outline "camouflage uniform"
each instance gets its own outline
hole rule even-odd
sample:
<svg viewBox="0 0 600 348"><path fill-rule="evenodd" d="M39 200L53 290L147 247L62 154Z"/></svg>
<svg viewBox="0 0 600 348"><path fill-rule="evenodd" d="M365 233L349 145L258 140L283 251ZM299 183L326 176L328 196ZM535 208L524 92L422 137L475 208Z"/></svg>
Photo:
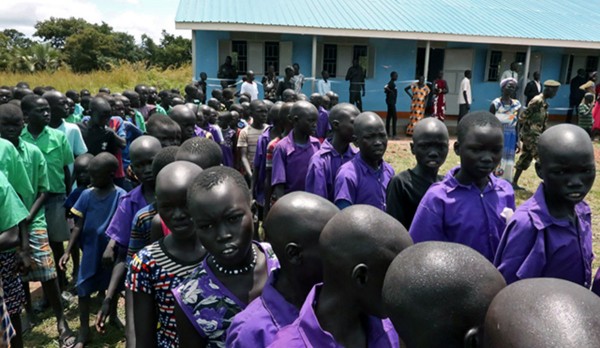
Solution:
<svg viewBox="0 0 600 348"><path fill-rule="evenodd" d="M537 145L539 136L543 133L547 126L548 114L548 105L542 93L533 98L519 120L519 137L522 142L521 154L514 168L524 171L529 167L533 159L538 160Z"/></svg>

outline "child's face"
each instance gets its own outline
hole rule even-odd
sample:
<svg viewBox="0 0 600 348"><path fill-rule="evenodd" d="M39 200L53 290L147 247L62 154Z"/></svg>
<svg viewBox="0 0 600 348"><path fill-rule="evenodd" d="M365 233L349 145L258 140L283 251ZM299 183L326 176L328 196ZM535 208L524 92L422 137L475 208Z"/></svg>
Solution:
<svg viewBox="0 0 600 348"><path fill-rule="evenodd" d="M419 138L413 138L413 144L411 144L411 148L412 152L415 156L417 162L420 166L437 170L445 161L449 150L448 137L443 131L433 131L432 132L421 134Z"/></svg>
<svg viewBox="0 0 600 348"><path fill-rule="evenodd" d="M106 164L91 161L88 168L90 180L92 186L98 188L105 188L113 185L113 179L114 171L109 168Z"/></svg>
<svg viewBox="0 0 600 348"><path fill-rule="evenodd" d="M149 146L139 148L136 152L130 154L131 159L131 163L132 169L136 177L144 184L151 184L156 180L152 174L152 163L157 153L156 149Z"/></svg>
<svg viewBox="0 0 600 348"><path fill-rule="evenodd" d="M369 162L375 163L381 161L387 148L387 143L388 141L386 131L384 125L380 122L371 122L364 125L362 130L360 132L356 132L357 136L356 145L359 147L362 157Z"/></svg>
<svg viewBox="0 0 600 348"><path fill-rule="evenodd" d="M482 179L490 175L500 162L503 148L503 133L501 129L490 126L491 125L479 126L475 125L470 128L461 143L455 142L455 151L460 158L460 168L474 180Z"/></svg>
<svg viewBox="0 0 600 348"><path fill-rule="evenodd" d="M114 116L118 116L122 118L125 116L125 107L122 101L117 99L112 107L113 113Z"/></svg>
<svg viewBox="0 0 600 348"><path fill-rule="evenodd" d="M192 219L187 206L187 201L186 197L187 187L161 187L161 185L157 185L156 192L156 203L158 212L162 220L173 233L183 236L194 233L194 228Z"/></svg>
<svg viewBox="0 0 600 348"><path fill-rule="evenodd" d="M90 175L87 167L88 163L87 162L85 166L78 166L76 162L75 167L75 174L77 185L83 187L87 187L90 185L91 181Z"/></svg>
<svg viewBox="0 0 600 348"><path fill-rule="evenodd" d="M201 73L200 76L201 80L204 81L207 79L207 74L205 73Z"/></svg>
<svg viewBox="0 0 600 348"><path fill-rule="evenodd" d="M302 114L295 115L293 116L295 120L294 128L295 132L310 135L314 135L316 131L316 126L318 117L318 113L307 110L303 110Z"/></svg>
<svg viewBox="0 0 600 348"><path fill-rule="evenodd" d="M211 124L216 124L217 122L218 116L218 112L215 110L211 110L210 115L208 121Z"/></svg>
<svg viewBox="0 0 600 348"><path fill-rule="evenodd" d="M16 116L0 115L0 134L2 138L14 143L17 143L22 130L24 127L23 117Z"/></svg>
<svg viewBox="0 0 600 348"><path fill-rule="evenodd" d="M229 127L233 129L236 129L240 119L240 117L239 113L235 111L231 111L231 121Z"/></svg>
<svg viewBox="0 0 600 348"><path fill-rule="evenodd" d="M253 233L253 222L250 202L247 195L231 179L227 179L222 183L207 191L203 191L192 199L190 203L190 209L200 240L209 253L213 255L218 263L225 266L235 266L240 264L248 254Z"/></svg>
<svg viewBox="0 0 600 348"><path fill-rule="evenodd" d="M157 127L156 134L149 134L158 139L161 144L162 148L170 146L179 146L181 142L181 131L178 127L165 125L161 125Z"/></svg>
<svg viewBox="0 0 600 348"><path fill-rule="evenodd" d="M352 142L354 135L354 121L357 115L353 112L346 112L344 116L340 119L338 124L337 131L339 135L344 141L348 143Z"/></svg>
<svg viewBox="0 0 600 348"><path fill-rule="evenodd" d="M75 103L71 98L67 98L68 107L69 107L68 111L68 115L72 115L74 113L75 109Z"/></svg>
<svg viewBox="0 0 600 348"><path fill-rule="evenodd" d="M91 122L96 125L101 126L107 126L109 121L111 117L112 109L111 107L102 107L97 110L94 111L91 116L90 122Z"/></svg>
<svg viewBox="0 0 600 348"><path fill-rule="evenodd" d="M39 98L35 103L35 106L29 111L27 115L29 124L36 126L40 126L42 127L47 126L50 121L50 107L47 101L43 98Z"/></svg>
<svg viewBox="0 0 600 348"><path fill-rule="evenodd" d="M267 107L264 103L259 103L261 104L253 104L253 107L251 107L251 114L254 120L260 125L264 124L266 121L268 112Z"/></svg>
<svg viewBox="0 0 600 348"><path fill-rule="evenodd" d="M4 104L8 102L11 98L11 93L9 90L5 89L0 89L0 104Z"/></svg>

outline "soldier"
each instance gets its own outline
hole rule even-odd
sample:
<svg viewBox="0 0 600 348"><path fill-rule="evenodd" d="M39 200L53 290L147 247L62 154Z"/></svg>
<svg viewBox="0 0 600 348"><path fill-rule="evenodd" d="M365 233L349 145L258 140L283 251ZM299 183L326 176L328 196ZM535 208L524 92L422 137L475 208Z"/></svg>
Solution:
<svg viewBox="0 0 600 348"><path fill-rule="evenodd" d="M513 187L518 190L523 188L518 186L518 181L523 171L528 169L533 159L538 159L537 146L538 139L547 127L548 113L549 106L547 100L553 98L557 93L560 83L554 80L548 80L544 82L544 88L543 93L533 98L519 121L519 139L522 141L521 154L518 161L515 166L516 170L513 182Z"/></svg>

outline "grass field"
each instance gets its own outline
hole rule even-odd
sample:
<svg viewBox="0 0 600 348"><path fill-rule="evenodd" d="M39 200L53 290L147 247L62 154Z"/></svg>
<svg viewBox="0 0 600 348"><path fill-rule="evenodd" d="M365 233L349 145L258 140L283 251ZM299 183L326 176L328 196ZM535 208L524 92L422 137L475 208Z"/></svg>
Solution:
<svg viewBox="0 0 600 348"><path fill-rule="evenodd" d="M57 337L54 320L48 310L42 314L43 322L25 335L25 347L58 347ZM390 141L386 155L386 160L391 163L397 172L413 167L415 163L414 157L410 154L409 143L405 141ZM124 333L109 327L105 335L93 334L93 340L87 347L124 347ZM517 192L517 206L531 196L540 182L532 167L522 175L521 185L527 190ZM592 208L592 212L598 212L600 207L600 180L597 180L586 200ZM78 329L77 309L76 304L72 304L66 311L72 329ZM451 151L446 162L443 166L441 172L445 172L449 169L459 164L458 157ZM600 252L600 231L595 227L593 237L594 249L597 256ZM597 167L600 171L600 146L595 144ZM598 215L593 215L593 226L596 227L600 221ZM123 302L120 307L120 317L124 319ZM92 313L96 312L101 302L97 301ZM596 270L600 263L596 260L592 269ZM95 320L93 315L90 322Z"/></svg>

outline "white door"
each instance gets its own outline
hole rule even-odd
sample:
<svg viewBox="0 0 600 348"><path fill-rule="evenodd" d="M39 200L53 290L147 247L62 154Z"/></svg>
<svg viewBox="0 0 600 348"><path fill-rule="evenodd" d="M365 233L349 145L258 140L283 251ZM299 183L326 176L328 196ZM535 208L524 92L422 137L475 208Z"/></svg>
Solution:
<svg viewBox="0 0 600 348"><path fill-rule="evenodd" d="M449 91L446 96L446 113L450 115L458 115L458 94L460 87L460 83L464 75L464 70L472 70L473 64L473 49L445 49L444 66L444 78L448 84Z"/></svg>

